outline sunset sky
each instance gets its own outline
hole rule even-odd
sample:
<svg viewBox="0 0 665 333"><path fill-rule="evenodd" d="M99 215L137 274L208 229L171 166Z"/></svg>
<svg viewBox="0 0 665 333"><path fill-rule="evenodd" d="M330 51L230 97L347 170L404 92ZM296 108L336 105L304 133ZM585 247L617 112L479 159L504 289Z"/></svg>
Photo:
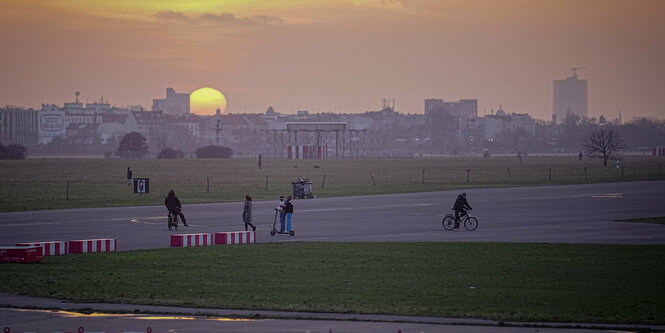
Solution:
<svg viewBox="0 0 665 333"><path fill-rule="evenodd" d="M592 117L616 118L621 109L624 121L639 115L665 117L665 1L571 0L412 0L227 0L94 1L90 0L3 0L0 15L0 104L39 108L41 103L61 103L74 100L74 91L81 91L81 100L92 102L101 97L118 106L138 104L150 109L153 98L164 98L167 86L179 92L190 92L203 87L212 87L225 94L230 113L262 113L271 105L279 113L292 113L296 111L357 113L381 108L381 98L394 98L399 113L424 113L424 99L479 99L479 116L501 105L506 112L528 113L539 119L552 119L552 81L570 75L570 67L589 66L578 74L589 81L589 112Z"/></svg>

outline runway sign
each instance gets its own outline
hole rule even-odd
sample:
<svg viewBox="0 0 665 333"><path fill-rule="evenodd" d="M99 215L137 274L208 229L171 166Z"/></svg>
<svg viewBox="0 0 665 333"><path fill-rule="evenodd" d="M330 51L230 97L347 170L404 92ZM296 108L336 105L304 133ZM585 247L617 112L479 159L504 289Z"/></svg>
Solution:
<svg viewBox="0 0 665 333"><path fill-rule="evenodd" d="M149 193L149 178L134 178L134 193Z"/></svg>

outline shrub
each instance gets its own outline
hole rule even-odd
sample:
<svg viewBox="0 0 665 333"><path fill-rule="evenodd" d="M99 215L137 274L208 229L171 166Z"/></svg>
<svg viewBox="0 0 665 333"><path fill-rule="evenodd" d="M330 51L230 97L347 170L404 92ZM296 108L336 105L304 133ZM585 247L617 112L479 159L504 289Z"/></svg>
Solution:
<svg viewBox="0 0 665 333"><path fill-rule="evenodd" d="M160 159L176 159L183 158L185 154L183 151L170 148L166 148L164 149L158 153L157 158Z"/></svg>
<svg viewBox="0 0 665 333"><path fill-rule="evenodd" d="M27 147L20 144L11 144L6 147L0 143L0 159L25 159L27 155Z"/></svg>
<svg viewBox="0 0 665 333"><path fill-rule="evenodd" d="M222 146L205 146L197 149L195 153L197 158L233 158L233 151L231 148Z"/></svg>

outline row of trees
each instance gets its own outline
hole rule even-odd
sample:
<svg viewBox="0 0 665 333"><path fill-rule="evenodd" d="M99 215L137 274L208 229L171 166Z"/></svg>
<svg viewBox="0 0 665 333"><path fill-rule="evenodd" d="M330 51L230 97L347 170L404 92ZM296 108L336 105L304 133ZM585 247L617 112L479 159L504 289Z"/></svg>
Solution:
<svg viewBox="0 0 665 333"><path fill-rule="evenodd" d="M602 129L594 129L590 135L583 137L582 144L587 156L601 159L606 167L609 160L618 159L617 152L625 148L625 139L621 138L617 132L613 130ZM148 146L145 138L140 134L135 131L124 136L120 143L117 151L119 155L124 158L140 158L145 156L148 152ZM233 152L230 148L221 146L205 146L197 149L195 155L199 158L232 158ZM166 148L157 155L157 158L165 159L184 158L184 153L183 151Z"/></svg>
<svg viewBox="0 0 665 333"><path fill-rule="evenodd" d="M147 155L149 150L146 138L139 133L133 132L125 135L120 142L117 151L118 155L123 158L141 158ZM197 158L229 158L233 157L233 150L227 147L219 146L205 146L197 149L195 153ZM183 158L185 154L183 151L170 148L166 148L158 153L157 158L162 159L170 159Z"/></svg>

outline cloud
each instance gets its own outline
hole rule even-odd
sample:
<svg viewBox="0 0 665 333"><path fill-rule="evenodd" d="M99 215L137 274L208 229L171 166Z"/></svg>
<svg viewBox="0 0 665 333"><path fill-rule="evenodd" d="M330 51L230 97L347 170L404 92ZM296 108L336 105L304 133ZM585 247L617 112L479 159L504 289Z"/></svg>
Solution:
<svg viewBox="0 0 665 333"><path fill-rule="evenodd" d="M404 11L405 7L400 0L354 0L353 3L354 5L358 6L382 9L386 10L399 11Z"/></svg>
<svg viewBox="0 0 665 333"><path fill-rule="evenodd" d="M170 11L161 11L155 14L154 16L159 19L164 20L190 21L189 20L189 18L181 12L176 12L172 11L168 10Z"/></svg>
<svg viewBox="0 0 665 333"><path fill-rule="evenodd" d="M447 16L431 8L427 9L412 3L407 3L407 6L400 0L348 0L353 6L372 9L398 13L422 17L431 17L446 18Z"/></svg>
<svg viewBox="0 0 665 333"><path fill-rule="evenodd" d="M283 19L277 16L269 15L257 15L246 17L238 17L231 13L224 12L219 14L208 13L204 13L195 19L191 19L186 15L181 12L167 11L161 11L154 15L157 19L164 20L171 20L198 23L209 23L232 26L252 26L259 25L280 24L285 23Z"/></svg>

